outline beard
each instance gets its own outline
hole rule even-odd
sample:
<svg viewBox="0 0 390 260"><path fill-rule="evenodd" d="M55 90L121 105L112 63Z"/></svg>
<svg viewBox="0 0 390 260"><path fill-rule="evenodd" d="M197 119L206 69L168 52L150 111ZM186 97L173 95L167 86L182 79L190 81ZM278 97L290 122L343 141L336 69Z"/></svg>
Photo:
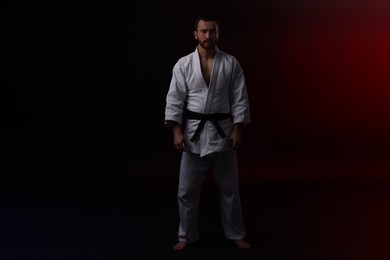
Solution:
<svg viewBox="0 0 390 260"><path fill-rule="evenodd" d="M207 41L203 41L197 40L199 45L203 48L206 49L211 49L215 48L216 44L216 41L210 41L212 40Z"/></svg>

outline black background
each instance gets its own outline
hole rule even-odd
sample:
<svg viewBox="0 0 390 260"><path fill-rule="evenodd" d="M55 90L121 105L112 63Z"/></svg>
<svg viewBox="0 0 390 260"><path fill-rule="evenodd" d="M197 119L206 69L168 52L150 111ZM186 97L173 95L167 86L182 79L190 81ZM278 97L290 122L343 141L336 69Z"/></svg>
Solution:
<svg viewBox="0 0 390 260"><path fill-rule="evenodd" d="M188 259L232 259L245 256L254 259L388 259L388 186L390 133L389 80L390 63L389 4L383 0L367 1L297 1L280 0L246 1L140 1L34 1L2 3L1 12L1 64L0 113L1 119L0 138L1 228L0 249L3 259L125 259L144 256L177 258L181 255L172 255L171 246L176 241L177 219L175 199L180 154L172 148L172 132L164 126L165 97L169 86L172 68L178 58L194 51L193 20L197 14L214 14L221 20L221 49L237 57L246 75L253 122L244 131L244 143L238 152L244 211L250 240L254 245L254 250L244 255L218 241L222 237L217 209L218 200L212 182L206 181L201 214L203 244L181 257Z"/></svg>

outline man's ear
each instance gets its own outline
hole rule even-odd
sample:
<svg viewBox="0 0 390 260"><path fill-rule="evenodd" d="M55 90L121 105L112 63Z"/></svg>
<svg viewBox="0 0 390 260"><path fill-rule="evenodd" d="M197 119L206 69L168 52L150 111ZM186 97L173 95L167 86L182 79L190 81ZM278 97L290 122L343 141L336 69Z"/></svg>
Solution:
<svg viewBox="0 0 390 260"><path fill-rule="evenodd" d="M197 35L197 31L194 31L193 34L195 39L197 40L198 39Z"/></svg>

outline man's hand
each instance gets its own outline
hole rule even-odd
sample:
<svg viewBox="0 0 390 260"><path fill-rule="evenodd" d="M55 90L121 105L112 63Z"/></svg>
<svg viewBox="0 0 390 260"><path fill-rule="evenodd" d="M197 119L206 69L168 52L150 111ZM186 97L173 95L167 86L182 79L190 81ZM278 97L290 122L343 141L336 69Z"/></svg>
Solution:
<svg viewBox="0 0 390 260"><path fill-rule="evenodd" d="M231 132L229 136L229 140L231 148L234 150L235 150L240 146L242 142L241 131L241 124L234 124Z"/></svg>
<svg viewBox="0 0 390 260"><path fill-rule="evenodd" d="M174 144L175 149L179 150L180 151L185 151L186 149L185 140L184 136L182 132L182 129L180 124L177 124L173 126Z"/></svg>

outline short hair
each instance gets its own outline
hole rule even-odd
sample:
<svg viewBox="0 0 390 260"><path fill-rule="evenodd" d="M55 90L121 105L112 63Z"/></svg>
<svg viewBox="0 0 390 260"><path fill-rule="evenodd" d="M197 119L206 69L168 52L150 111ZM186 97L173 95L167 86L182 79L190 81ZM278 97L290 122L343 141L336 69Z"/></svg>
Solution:
<svg viewBox="0 0 390 260"><path fill-rule="evenodd" d="M195 31L197 31L199 22L199 21L203 20L201 21L215 22L219 30L220 25L218 20L215 16L207 15L200 15L195 18L194 27Z"/></svg>

